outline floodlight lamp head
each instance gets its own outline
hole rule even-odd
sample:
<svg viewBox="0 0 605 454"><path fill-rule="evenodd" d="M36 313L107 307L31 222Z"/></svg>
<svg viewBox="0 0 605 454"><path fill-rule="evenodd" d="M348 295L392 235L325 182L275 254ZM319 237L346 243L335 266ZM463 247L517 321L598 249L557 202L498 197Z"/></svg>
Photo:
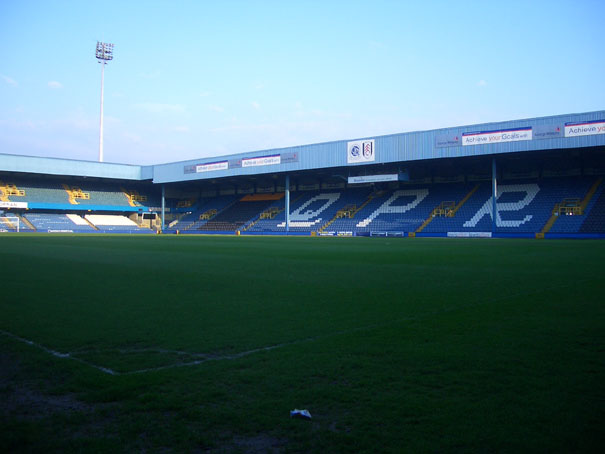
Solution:
<svg viewBox="0 0 605 454"><path fill-rule="evenodd" d="M96 52L96 58L100 61L109 61L113 59L113 50L114 44L109 43L105 43L97 41Z"/></svg>

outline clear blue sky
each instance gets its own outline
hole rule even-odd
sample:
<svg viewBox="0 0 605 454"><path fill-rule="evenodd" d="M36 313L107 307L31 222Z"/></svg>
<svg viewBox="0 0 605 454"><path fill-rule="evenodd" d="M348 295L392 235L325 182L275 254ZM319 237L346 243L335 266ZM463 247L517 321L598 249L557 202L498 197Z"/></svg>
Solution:
<svg viewBox="0 0 605 454"><path fill-rule="evenodd" d="M485 122L605 109L604 1L346 1L55 1L1 0L0 9L0 153L97 160L101 69L94 56L96 40L115 43L114 60L105 67L105 162L151 164L319 142Z"/></svg>

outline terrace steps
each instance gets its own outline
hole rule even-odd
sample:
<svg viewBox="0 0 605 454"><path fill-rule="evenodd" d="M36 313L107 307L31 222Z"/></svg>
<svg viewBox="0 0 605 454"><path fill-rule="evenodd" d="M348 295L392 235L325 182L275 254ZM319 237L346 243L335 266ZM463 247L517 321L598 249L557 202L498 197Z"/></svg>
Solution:
<svg viewBox="0 0 605 454"><path fill-rule="evenodd" d="M544 234L549 232L554 224L558 218L558 212L555 208L559 205L557 203L554 208L551 216L546 223L542 229L539 233L543 236Z"/></svg>
<svg viewBox="0 0 605 454"><path fill-rule="evenodd" d="M367 206L375 197L381 195L383 192L377 192L373 193L370 193L365 201L358 207L354 205L352 207L346 206L339 210L337 212L334 217L324 224L319 230L319 232L322 232L339 218L346 217L353 219L357 213Z"/></svg>
<svg viewBox="0 0 605 454"><path fill-rule="evenodd" d="M147 202L147 196L139 194L137 190L127 190L124 188L120 188L120 189L126 198L129 205L133 207L138 207L142 205L138 202Z"/></svg>
<svg viewBox="0 0 605 454"><path fill-rule="evenodd" d="M17 216L20 220L24 224L30 229L34 231L34 232L38 230L36 228L26 217L22 216Z"/></svg>
<svg viewBox="0 0 605 454"><path fill-rule="evenodd" d="M454 217L457 212L470 198L477 191L480 186L481 185L477 184L465 196L453 209L449 210L447 216L450 217ZM434 209L429 216L417 230L413 233L418 233L422 231L435 217L438 211L443 209L442 205L448 202L442 202L439 206Z"/></svg>
<svg viewBox="0 0 605 454"><path fill-rule="evenodd" d="M567 210L572 210L571 212L577 215L584 215L586 208L602 182L603 178L599 177L592 185L580 203L579 200L571 206L568 202L569 199L564 199L560 202L556 203L552 210L552 214L540 232L542 235L550 231L555 223L562 215L567 214Z"/></svg>
<svg viewBox="0 0 605 454"><path fill-rule="evenodd" d="M253 227L259 221L263 219L274 219L277 215L285 210L285 208L280 208L273 206L264 211L255 219L246 226L243 230L246 231Z"/></svg>
<svg viewBox="0 0 605 454"><path fill-rule="evenodd" d="M11 230L16 230L16 226L8 219L6 218L2 218L0 221L6 227L4 228L8 228Z"/></svg>
<svg viewBox="0 0 605 454"><path fill-rule="evenodd" d="M596 192L603 179L602 177L599 177L591 187L586 195L582 201L580 205L582 211L583 213L592 198Z"/></svg>
<svg viewBox="0 0 605 454"><path fill-rule="evenodd" d="M14 196L21 197L25 196L25 191L19 188L13 183L9 183L0 181L0 201L6 202L10 202L9 196Z"/></svg>
<svg viewBox="0 0 605 454"><path fill-rule="evenodd" d="M73 186L73 187L69 186L66 184L62 184L62 186L68 195L69 203L74 205L78 205L80 203L75 199L79 199L90 200L90 193L83 192L81 188Z"/></svg>
<svg viewBox="0 0 605 454"><path fill-rule="evenodd" d="M98 231L100 229L95 225L89 220L84 216L82 216L82 218L89 226Z"/></svg>
<svg viewBox="0 0 605 454"><path fill-rule="evenodd" d="M184 226L182 230L187 230L198 227L197 222L198 224L200 220L206 220L206 221L211 219L217 215L217 210L215 209L209 209L199 215L198 219L191 222L188 225Z"/></svg>

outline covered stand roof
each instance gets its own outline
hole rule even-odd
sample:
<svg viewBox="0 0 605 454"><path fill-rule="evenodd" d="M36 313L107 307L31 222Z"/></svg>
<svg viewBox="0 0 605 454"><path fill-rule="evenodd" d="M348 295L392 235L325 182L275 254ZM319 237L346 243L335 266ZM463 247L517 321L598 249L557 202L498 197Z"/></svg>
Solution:
<svg viewBox="0 0 605 454"><path fill-rule="evenodd" d="M0 154L0 171L55 175L133 180L150 180L154 183L170 183L205 180L219 178L317 170L329 168L353 167L374 164L388 164L421 160L524 152L582 148L605 146L605 110L592 112L471 125L427 131L405 133L249 152L233 155L185 161L149 166L142 166L61 159Z"/></svg>

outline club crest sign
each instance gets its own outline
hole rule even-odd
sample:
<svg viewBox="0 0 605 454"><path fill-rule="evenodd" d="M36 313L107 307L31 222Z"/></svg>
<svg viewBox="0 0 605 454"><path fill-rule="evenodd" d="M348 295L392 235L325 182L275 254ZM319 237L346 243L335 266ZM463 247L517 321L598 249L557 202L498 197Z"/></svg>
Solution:
<svg viewBox="0 0 605 454"><path fill-rule="evenodd" d="M375 141L373 140L353 141L347 143L347 164L360 163L364 163L371 162L375 161Z"/></svg>

